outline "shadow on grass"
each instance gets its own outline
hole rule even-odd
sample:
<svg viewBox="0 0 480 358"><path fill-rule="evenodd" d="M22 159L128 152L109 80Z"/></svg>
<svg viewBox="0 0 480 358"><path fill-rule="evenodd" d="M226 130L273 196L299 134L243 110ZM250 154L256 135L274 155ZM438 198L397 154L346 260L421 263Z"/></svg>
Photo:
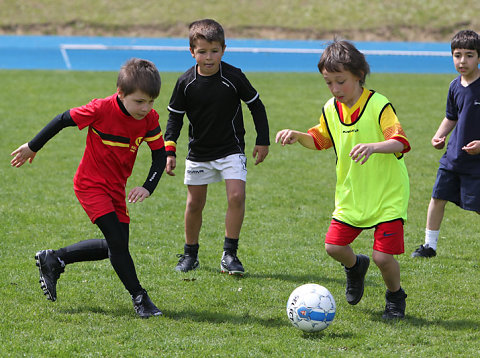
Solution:
<svg viewBox="0 0 480 358"><path fill-rule="evenodd" d="M271 280L277 280L293 282L300 284L309 283L307 282L316 283L321 283L325 285L328 283L333 283L343 285L345 284L345 279L339 279L326 277L319 274L312 273L307 274L303 274L279 273L269 273L257 272L251 273L247 271L243 276L232 276L232 278L239 279L246 279L251 278ZM197 270L209 271L216 274L220 274L220 270L212 267L204 266Z"/></svg>
<svg viewBox="0 0 480 358"><path fill-rule="evenodd" d="M262 325L266 327L281 327L290 325L286 318L263 318L253 315L248 312L241 314L234 314L228 311L218 312L208 310L196 309L180 311L171 311L162 309L163 317L157 317L160 319L164 318L176 321L188 320L193 322L221 324L224 323L228 324L247 325ZM115 317L129 317L141 319L135 315L134 310L121 307L107 310L93 305L84 305L76 307L68 308L57 310L63 314L78 315L91 313Z"/></svg>
<svg viewBox="0 0 480 358"><path fill-rule="evenodd" d="M56 310L65 314L77 315L80 314L91 314L91 313L114 317L119 317L126 316L137 317L133 309L133 305L131 308L121 307L109 309L105 309L98 306L90 305L83 305L79 306L66 308Z"/></svg>
<svg viewBox="0 0 480 358"><path fill-rule="evenodd" d="M327 328L327 329L317 332L307 333L309 332L303 332L302 334L302 338L309 340L336 339L347 339L355 337L352 333L348 332L339 333L333 330Z"/></svg>
<svg viewBox="0 0 480 358"><path fill-rule="evenodd" d="M178 321L185 320L196 322L201 322L219 324L224 323L242 325L262 325L266 327L281 327L288 326L290 322L285 318L274 317L268 318L264 318L252 315L248 312L241 314L234 314L227 311L217 312L206 310L197 309L193 310L176 311L172 312L168 311L164 312L165 317Z"/></svg>
<svg viewBox="0 0 480 358"><path fill-rule="evenodd" d="M408 325L414 327L425 327L434 326L443 328L450 331L467 331L480 328L480 321L476 320L469 320L463 319L459 320L443 319L433 319L431 320L423 318L424 317L413 316L407 312L405 318L401 320L385 320L381 318L384 311L365 310L371 317L372 321L383 322L386 324L393 325L400 324L403 326Z"/></svg>

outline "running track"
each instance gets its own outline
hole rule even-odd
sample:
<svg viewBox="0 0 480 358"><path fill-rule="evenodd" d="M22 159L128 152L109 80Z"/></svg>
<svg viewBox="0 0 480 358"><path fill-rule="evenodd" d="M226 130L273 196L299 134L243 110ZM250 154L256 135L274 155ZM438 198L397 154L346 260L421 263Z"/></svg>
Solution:
<svg viewBox="0 0 480 358"><path fill-rule="evenodd" d="M182 72L195 63L188 50L188 38L142 38L51 36L27 36L5 35L0 37L0 69L30 69L94 71L117 71L126 60L132 57L141 57L153 61L161 72ZM246 72L317 72L316 65L327 41L260 40L246 39L227 39L227 48L223 59ZM358 49L365 53L372 72L387 73L455 73L451 57L449 43L374 42L354 42Z"/></svg>

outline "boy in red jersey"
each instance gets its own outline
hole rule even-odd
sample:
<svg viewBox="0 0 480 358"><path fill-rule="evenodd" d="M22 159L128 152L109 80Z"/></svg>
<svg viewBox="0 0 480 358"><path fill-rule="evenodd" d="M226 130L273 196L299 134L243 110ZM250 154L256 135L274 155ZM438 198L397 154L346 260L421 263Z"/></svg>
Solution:
<svg viewBox="0 0 480 358"><path fill-rule="evenodd" d="M133 58L126 62L120 70L117 81L117 93L104 99L95 99L86 105L68 110L56 117L29 142L24 144L12 153L11 166L21 167L27 160L31 163L40 149L63 128L76 125L80 130L88 126L88 131L85 151L74 178L74 188L76 196L92 222L99 227L105 238L85 240L57 250L41 250L35 255L39 269L41 287L49 300L56 301L56 283L67 264L83 261L101 260L109 258L114 269L132 298L135 311L142 318L162 315L161 311L151 301L145 289L140 285L128 247L130 218L127 211L125 190L127 179L131 174L139 145L146 141L152 152L152 164L147 178L143 186L133 188L128 195L129 203L141 202L152 194L158 183L166 164L166 157L164 143L158 120L159 116L153 108L154 101L159 95L161 84L160 76L154 64L149 61Z"/></svg>
<svg viewBox="0 0 480 358"><path fill-rule="evenodd" d="M445 147L446 137L451 133L446 150L441 159L428 208L425 233L424 244L419 246L410 256L415 257L427 258L436 256L437 243L446 205L449 201L466 210L473 211L480 215L480 68L480 36L472 30L461 30L453 37L451 43L451 50L454 66L460 75L451 82L448 93L445 116L431 141L432 146L436 149L441 150Z"/></svg>
<svg viewBox="0 0 480 358"><path fill-rule="evenodd" d="M372 258L380 271L386 287L384 319L404 318L407 297L400 283L400 267L394 256L404 252L404 233L403 224L406 219L409 193L409 180L402 154L410 150L410 146L392 105L385 96L363 87L370 67L363 54L349 41L334 40L324 51L318 64L318 68L333 96L323 107L319 124L305 132L286 129L277 132L276 141L284 145L298 142L306 148L320 150L334 148L337 157L336 176L335 208L325 240L326 253L343 265L346 276L346 300L351 305L359 304L364 292L364 282L370 261L368 256L360 254L356 255L350 245L364 229L375 228Z"/></svg>

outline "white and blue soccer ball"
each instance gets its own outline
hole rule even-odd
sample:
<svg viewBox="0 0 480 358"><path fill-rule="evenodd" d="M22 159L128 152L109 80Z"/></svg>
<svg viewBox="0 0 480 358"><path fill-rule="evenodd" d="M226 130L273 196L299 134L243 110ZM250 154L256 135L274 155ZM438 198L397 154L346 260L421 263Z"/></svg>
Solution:
<svg viewBox="0 0 480 358"><path fill-rule="evenodd" d="M326 329L332 322L335 316L336 310L336 304L334 299L328 289L320 285L310 283L297 287L291 294L288 300L286 310L288 318L295 327L306 332L314 332Z"/></svg>

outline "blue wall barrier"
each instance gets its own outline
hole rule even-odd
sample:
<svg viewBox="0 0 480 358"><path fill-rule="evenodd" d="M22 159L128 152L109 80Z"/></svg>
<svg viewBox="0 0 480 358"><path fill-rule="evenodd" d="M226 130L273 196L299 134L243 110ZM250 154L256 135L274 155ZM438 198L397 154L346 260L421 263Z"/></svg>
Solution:
<svg viewBox="0 0 480 358"><path fill-rule="evenodd" d="M110 37L48 36L27 36L5 35L0 37L0 69L24 69L117 71L126 60L132 57L141 57L153 61L161 72L183 72L195 63L188 50L188 38L132 38ZM237 39L227 39L227 48L223 59L246 72L316 72L319 58L328 41L317 40L313 41ZM366 56L372 72L393 73L455 73L451 57L450 43L384 42L353 42Z"/></svg>

